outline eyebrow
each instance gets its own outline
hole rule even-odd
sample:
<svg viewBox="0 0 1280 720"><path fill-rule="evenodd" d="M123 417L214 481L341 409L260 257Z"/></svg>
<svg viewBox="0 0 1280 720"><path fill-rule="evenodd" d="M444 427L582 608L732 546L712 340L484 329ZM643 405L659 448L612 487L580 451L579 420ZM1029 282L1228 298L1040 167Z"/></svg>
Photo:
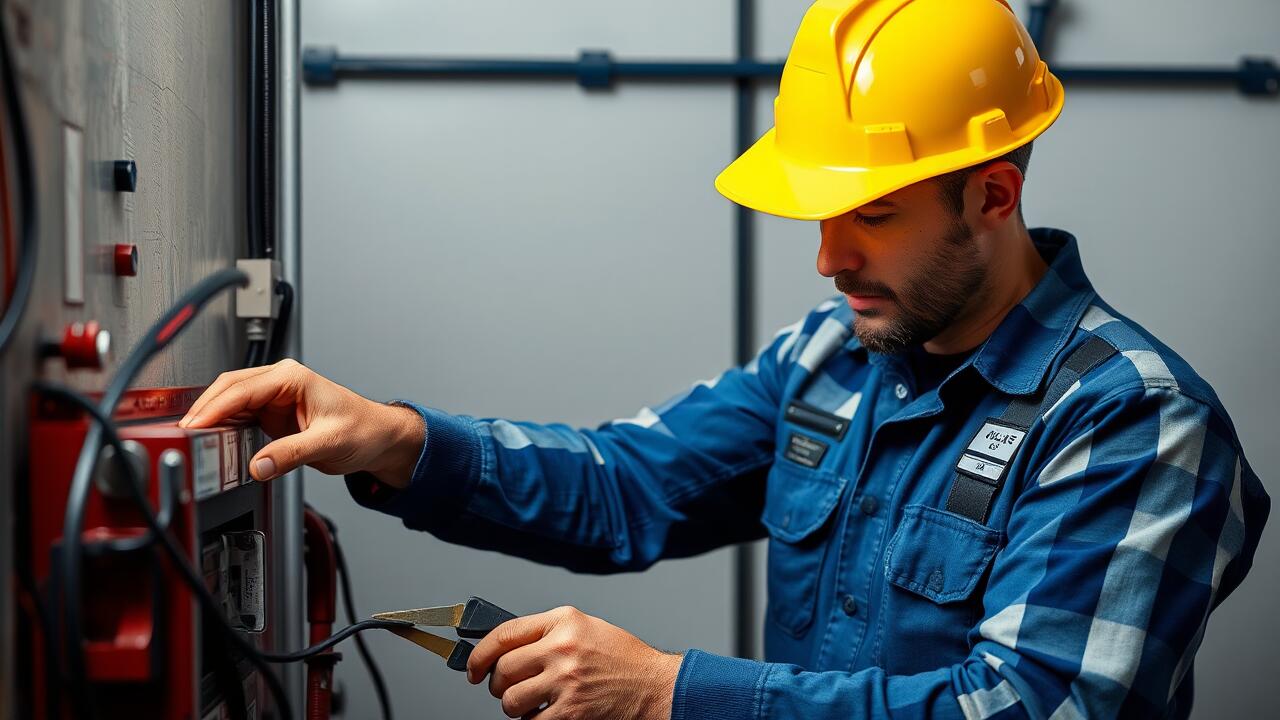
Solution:
<svg viewBox="0 0 1280 720"><path fill-rule="evenodd" d="M876 207L893 208L897 207L896 203L883 199L878 199L865 204L860 207Z"/></svg>

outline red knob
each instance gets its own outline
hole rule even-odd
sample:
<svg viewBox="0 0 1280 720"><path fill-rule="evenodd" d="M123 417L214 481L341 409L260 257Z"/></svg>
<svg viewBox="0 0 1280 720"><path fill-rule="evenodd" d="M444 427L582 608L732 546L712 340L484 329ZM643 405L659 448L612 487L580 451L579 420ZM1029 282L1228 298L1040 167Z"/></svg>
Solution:
<svg viewBox="0 0 1280 720"><path fill-rule="evenodd" d="M65 330L59 350L68 369L102 369L110 350L110 333L102 328L96 320L83 323L77 322L69 324Z"/></svg>
<svg viewBox="0 0 1280 720"><path fill-rule="evenodd" d="M124 277L132 277L138 274L138 252L136 244L115 244L113 256L114 275Z"/></svg>

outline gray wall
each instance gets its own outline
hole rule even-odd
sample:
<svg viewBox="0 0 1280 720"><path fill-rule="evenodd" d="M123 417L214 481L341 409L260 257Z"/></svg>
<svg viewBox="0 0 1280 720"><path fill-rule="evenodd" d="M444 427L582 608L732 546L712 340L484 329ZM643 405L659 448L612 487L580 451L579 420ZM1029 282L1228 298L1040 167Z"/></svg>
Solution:
<svg viewBox="0 0 1280 720"><path fill-rule="evenodd" d="M732 96L725 85L624 85L608 93L585 92L570 83L359 83L303 91L303 332L308 364L374 398L411 397L452 411L593 425L715 374L731 360L731 208L712 190L711 179L732 157ZM1246 100L1231 91L1102 90L1068 87L1067 111L1038 145L1025 200L1028 222L1069 228L1080 236L1086 267L1104 296L1181 351L1215 386L1237 422L1247 453L1273 494L1280 452L1267 436L1280 395L1267 373L1279 348L1271 318L1280 292L1266 277L1280 257L1267 203L1280 183L1279 102ZM340 521L362 611L440 603L478 593L523 613L571 602L668 649L730 650L730 562L727 552L663 565L642 576L588 578L443 544L353 505L338 481L313 474L306 483L309 500ZM483 56L572 55L582 48L608 48L618 57L731 57L732 2L599 3L579 0L534 3L388 0L359 4L327 0L303 7L302 44L337 44L342 50ZM1068 0L1055 27L1052 61L1233 64L1244 53L1280 55L1280 3L1236 0L1229 9L1192 2ZM1199 717L1255 714L1270 706L1276 692L1263 682L1280 662L1280 623L1270 611L1280 587L1280 536L1273 528L1264 538L1252 577L1215 616L1198 664ZM832 288L813 271L817 226L760 217L759 337L794 320ZM402 716L501 717L496 703L396 637L371 637ZM807 1L759 0L761 57L783 57ZM372 692L352 653L339 669L355 718L374 713ZM759 129L770 125L773 88L761 89Z"/></svg>
<svg viewBox="0 0 1280 720"><path fill-rule="evenodd" d="M354 83L332 90L303 90L303 340L309 365L375 398L410 397L451 411L593 425L714 375L731 363L731 212L709 182L731 153L732 102L729 88L632 86L613 93L583 93L575 85ZM308 499L339 522L362 611L448 603L477 594L521 613L572 603L665 648L702 647L724 653L731 649L731 577L728 551L661 566L646 574L597 579L443 544L352 504L338 480L317 475L307 478ZM302 43L335 43L345 50L497 54L561 54L596 45L622 53L715 57L732 52L728 2L708 3L474 2L359 4L336 1L303 5ZM399 717L502 717L496 700L408 643L388 634L369 638L393 689ZM374 696L353 652L338 671L350 694L351 717L375 717Z"/></svg>

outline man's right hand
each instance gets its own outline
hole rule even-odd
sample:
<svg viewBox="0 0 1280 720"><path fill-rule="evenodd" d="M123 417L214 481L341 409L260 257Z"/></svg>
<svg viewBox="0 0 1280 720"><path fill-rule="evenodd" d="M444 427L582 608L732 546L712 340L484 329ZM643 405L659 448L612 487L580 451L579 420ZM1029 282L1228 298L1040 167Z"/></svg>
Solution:
<svg viewBox="0 0 1280 720"><path fill-rule="evenodd" d="M407 486L425 439L425 425L420 415L411 408L376 403L319 375L294 360L287 359L272 365L223 373L197 400L179 425L191 429L255 420L273 440L255 455L250 464L250 472L257 481L271 480L306 464L328 474L344 474L361 471L372 472L382 483L399 488Z"/></svg>

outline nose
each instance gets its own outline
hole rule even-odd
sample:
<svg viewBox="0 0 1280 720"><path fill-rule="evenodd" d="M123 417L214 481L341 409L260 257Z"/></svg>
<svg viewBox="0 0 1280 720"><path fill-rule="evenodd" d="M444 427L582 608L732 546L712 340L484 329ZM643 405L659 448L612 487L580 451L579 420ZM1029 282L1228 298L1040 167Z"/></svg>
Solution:
<svg viewBox="0 0 1280 720"><path fill-rule="evenodd" d="M858 239L852 228L852 224L842 217L821 221L821 243L817 258L817 270L821 276L831 278L842 272L853 272L862 269L866 262L865 255L860 251Z"/></svg>

